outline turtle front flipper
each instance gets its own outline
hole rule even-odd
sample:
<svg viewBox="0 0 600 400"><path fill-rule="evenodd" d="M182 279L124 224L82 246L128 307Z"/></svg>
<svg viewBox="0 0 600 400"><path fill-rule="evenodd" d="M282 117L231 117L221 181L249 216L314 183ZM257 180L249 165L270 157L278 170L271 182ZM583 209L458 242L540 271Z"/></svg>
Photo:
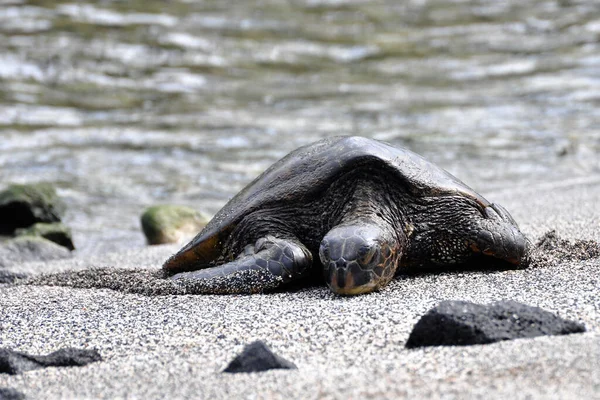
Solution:
<svg viewBox="0 0 600 400"><path fill-rule="evenodd" d="M181 284L191 284L197 286L200 292L205 293L223 294L256 293L274 289L305 276L312 264L312 256L309 250L302 244L296 241L266 236L258 240L254 246L249 246L233 261L217 266L193 271L177 273L169 278Z"/></svg>

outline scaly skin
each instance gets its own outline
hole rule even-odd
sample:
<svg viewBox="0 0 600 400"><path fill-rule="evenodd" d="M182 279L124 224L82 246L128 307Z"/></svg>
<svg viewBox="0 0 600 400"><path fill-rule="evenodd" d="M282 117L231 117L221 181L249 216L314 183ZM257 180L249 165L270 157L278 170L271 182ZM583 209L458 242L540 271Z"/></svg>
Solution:
<svg viewBox="0 0 600 400"><path fill-rule="evenodd" d="M388 284L394 276L404 249L404 243L400 242L389 229L384 229L373 223L363 222L359 224L337 226L326 235L321 244L319 254L324 270L325 281L333 292L344 295L352 295L371 292Z"/></svg>
<svg viewBox="0 0 600 400"><path fill-rule="evenodd" d="M182 279L195 280L209 280L215 278L233 276L238 272L250 270L263 270L280 279L281 284L286 284L307 274L312 263L312 255L304 245L290 240L279 239L272 236L268 236L258 240L255 245L248 245L236 260L219 266L175 274L170 278L177 281ZM252 292L261 292L260 288L254 288Z"/></svg>
<svg viewBox="0 0 600 400"><path fill-rule="evenodd" d="M500 206L493 204L444 171L408 150L396 149L383 143L363 138L332 138L298 150L275 164L252 182L224 207L197 237L164 263L163 271L175 281L184 279L207 283L219 280L214 293L254 293L279 287L307 276L323 276L333 292L348 295L371 292L386 286L396 273L404 267L447 266L466 262L476 254L482 254L520 266L528 264L529 243L509 213ZM276 278L257 280L258 284L239 282L257 271L264 276Z"/></svg>

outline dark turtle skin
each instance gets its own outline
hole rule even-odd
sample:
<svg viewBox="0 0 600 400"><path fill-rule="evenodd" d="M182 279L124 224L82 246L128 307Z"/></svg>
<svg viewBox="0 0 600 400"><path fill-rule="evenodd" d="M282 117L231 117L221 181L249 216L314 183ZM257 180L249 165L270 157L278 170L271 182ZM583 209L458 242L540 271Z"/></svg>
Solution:
<svg viewBox="0 0 600 400"><path fill-rule="evenodd" d="M413 152L378 141L361 137L333 137L299 148L274 164L227 203L195 238L165 262L163 269L170 280L207 281L218 279L221 283L215 293L259 292L273 288L273 281L267 287L258 282L249 289L227 284L254 270L277 278L277 287L308 276L321 275L334 293L349 295L370 292L382 288L404 267L437 267L463 263L477 255L490 256L518 266L527 264L529 243L511 216L503 207L489 202L452 175Z"/></svg>

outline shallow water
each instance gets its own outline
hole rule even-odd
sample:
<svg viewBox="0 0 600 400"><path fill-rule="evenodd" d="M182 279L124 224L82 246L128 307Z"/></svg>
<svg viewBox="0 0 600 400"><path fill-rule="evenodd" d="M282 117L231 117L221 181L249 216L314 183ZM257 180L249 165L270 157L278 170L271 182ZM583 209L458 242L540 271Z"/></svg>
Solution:
<svg viewBox="0 0 600 400"><path fill-rule="evenodd" d="M529 1L444 0L382 1L341 0L183 1L130 1L72 2L0 0L0 187L12 182L53 181L70 206L66 221L74 230L76 245L83 254L145 245L138 218L146 206L163 202L187 204L212 214L265 167L296 147L327 136L349 134L380 138L423 154L489 197L506 187L552 184L575 179L596 179L600 171L600 3L595 0Z"/></svg>

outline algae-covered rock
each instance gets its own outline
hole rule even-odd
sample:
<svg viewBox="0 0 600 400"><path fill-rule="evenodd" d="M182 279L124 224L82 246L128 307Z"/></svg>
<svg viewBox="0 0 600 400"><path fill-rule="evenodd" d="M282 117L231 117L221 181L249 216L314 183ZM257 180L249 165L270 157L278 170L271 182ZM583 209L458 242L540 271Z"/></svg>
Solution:
<svg viewBox="0 0 600 400"><path fill-rule="evenodd" d="M74 245L73 243L71 229L61 223L37 223L27 228L20 228L15 231L15 236L27 236L42 237L66 248L70 250L74 250Z"/></svg>
<svg viewBox="0 0 600 400"><path fill-rule="evenodd" d="M72 257L70 251L65 248L54 243L46 239L40 237L26 236L22 236L7 241L0 244L0 268L32 261L46 261Z"/></svg>
<svg viewBox="0 0 600 400"><path fill-rule="evenodd" d="M141 218L142 228L149 244L155 244L176 243L186 238L194 235L207 224L210 218L202 213L189 207L174 205L157 205L146 209Z"/></svg>
<svg viewBox="0 0 600 400"><path fill-rule="evenodd" d="M0 192L0 233L12 233L18 228L28 227L38 222L59 222L65 211L66 207L57 195L56 191L52 185L47 183L38 183L40 184L18 185L12 185Z"/></svg>

